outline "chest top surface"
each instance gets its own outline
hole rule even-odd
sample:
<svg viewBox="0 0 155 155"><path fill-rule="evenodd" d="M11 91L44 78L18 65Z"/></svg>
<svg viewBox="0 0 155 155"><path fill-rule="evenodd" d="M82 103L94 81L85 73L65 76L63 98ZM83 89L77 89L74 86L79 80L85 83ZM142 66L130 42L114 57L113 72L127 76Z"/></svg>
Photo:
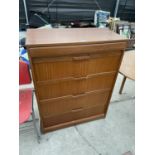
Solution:
<svg viewBox="0 0 155 155"><path fill-rule="evenodd" d="M44 46L48 46L66 44L82 44L101 43L105 43L121 42L126 42L127 40L126 38L119 35L112 31L107 28L102 29L96 28L71 28L61 29L54 28L50 29L28 29L26 35L26 46L29 47Z"/></svg>

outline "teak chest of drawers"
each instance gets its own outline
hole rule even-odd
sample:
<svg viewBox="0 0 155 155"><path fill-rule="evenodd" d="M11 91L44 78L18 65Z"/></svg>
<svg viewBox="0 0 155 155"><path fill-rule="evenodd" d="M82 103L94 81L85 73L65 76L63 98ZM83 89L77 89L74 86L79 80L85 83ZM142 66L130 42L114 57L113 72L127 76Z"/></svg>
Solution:
<svg viewBox="0 0 155 155"><path fill-rule="evenodd" d="M116 79L123 54L127 44L127 40L113 32L107 29L89 28L77 28L73 29L30 29L27 31L26 42L26 46L28 53L32 70L32 75L37 99L40 116L41 128L42 132L48 132L56 129L91 120L105 117L108 107Z"/></svg>

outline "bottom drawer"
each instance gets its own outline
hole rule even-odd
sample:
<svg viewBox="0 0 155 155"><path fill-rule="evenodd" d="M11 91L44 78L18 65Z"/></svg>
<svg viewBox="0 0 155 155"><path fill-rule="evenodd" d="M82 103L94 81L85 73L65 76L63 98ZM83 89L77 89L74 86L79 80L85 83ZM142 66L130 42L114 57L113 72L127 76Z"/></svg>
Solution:
<svg viewBox="0 0 155 155"><path fill-rule="evenodd" d="M84 94L73 96L72 95L64 97L48 100L49 101L40 102L40 107L41 113L43 117L50 117L55 115L59 115L65 113L73 112L77 110L77 111L79 110L88 108L96 106L106 106L110 91L104 91L104 90L102 91L88 92Z"/></svg>
<svg viewBox="0 0 155 155"><path fill-rule="evenodd" d="M42 119L43 123L43 125L45 128L48 127L59 124L72 121L81 119L97 115L102 114L106 113L105 112L105 106L96 106L94 107L93 107L85 109L77 109L76 111L72 111L72 112L59 115L50 117L45 117Z"/></svg>

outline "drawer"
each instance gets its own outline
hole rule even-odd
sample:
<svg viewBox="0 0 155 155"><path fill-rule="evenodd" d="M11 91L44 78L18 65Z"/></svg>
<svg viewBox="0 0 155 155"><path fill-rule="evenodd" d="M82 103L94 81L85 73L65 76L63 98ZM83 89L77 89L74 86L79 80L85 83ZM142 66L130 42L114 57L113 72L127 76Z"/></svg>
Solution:
<svg viewBox="0 0 155 155"><path fill-rule="evenodd" d="M81 109L67 113L62 114L60 115L48 117L43 117L42 122L43 120L43 125L44 127L48 127L59 124L64 123L65 123L78 120L81 119L86 118L97 115L102 114L106 113L105 112L105 107L103 106L97 106L93 107L85 109Z"/></svg>
<svg viewBox="0 0 155 155"><path fill-rule="evenodd" d="M80 95L73 96L71 95L66 97L56 98L58 99L53 99L46 101L40 102L40 108L41 112L44 117L48 117L50 116L57 115L65 113L77 111L83 109L85 109L89 107L99 106L99 105L104 107L105 105L106 107L108 98L110 92L108 91L97 91L95 92L87 93Z"/></svg>
<svg viewBox="0 0 155 155"><path fill-rule="evenodd" d="M88 69L87 73L90 75L93 75L94 74L108 72L117 71L120 63L121 57L121 52L116 53L118 52L116 52L114 55L111 51L111 53L108 54L110 55L103 55L105 54L99 55L97 54L92 56L92 60L91 58L88 65Z"/></svg>
<svg viewBox="0 0 155 155"><path fill-rule="evenodd" d="M66 57L44 58L35 58L33 61L34 70L35 76L36 81L46 81L56 79L60 79L70 77L74 77L74 78L78 77L82 77L99 73L116 71L118 69L120 60L121 58L121 53L120 51L117 51L113 52L109 52L104 54L82 55Z"/></svg>
<svg viewBox="0 0 155 155"><path fill-rule="evenodd" d="M116 42L118 43L114 43L98 44L80 45L74 45L60 46L46 47L38 47L30 48L28 49L30 57L33 58L49 57L62 56L66 55L77 54L82 53L80 54L85 54L90 53L88 54L100 53L112 51L116 50L115 51L119 50L120 51L125 49L126 47L126 42Z"/></svg>
<svg viewBox="0 0 155 155"><path fill-rule="evenodd" d="M116 73L114 71L113 73L109 73L98 75L91 76L80 78L70 78L63 80L48 81L44 82L39 82L37 85L37 91L39 96L39 100L43 100L60 97L69 95L73 95L84 94L82 93L98 90L104 90L111 89L113 84Z"/></svg>

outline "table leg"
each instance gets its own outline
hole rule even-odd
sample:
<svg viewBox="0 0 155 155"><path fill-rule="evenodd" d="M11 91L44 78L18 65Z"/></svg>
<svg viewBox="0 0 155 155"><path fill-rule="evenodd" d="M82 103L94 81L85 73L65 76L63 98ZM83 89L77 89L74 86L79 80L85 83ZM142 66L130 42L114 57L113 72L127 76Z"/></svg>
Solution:
<svg viewBox="0 0 155 155"><path fill-rule="evenodd" d="M126 76L124 76L122 82L119 92L119 94L123 94L122 93L126 79Z"/></svg>

